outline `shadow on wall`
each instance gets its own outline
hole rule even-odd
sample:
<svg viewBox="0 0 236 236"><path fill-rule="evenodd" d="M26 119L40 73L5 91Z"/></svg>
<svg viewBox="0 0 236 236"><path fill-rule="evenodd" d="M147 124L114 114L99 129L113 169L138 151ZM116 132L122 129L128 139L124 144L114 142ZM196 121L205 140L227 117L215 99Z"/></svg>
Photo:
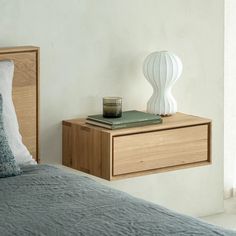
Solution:
<svg viewBox="0 0 236 236"><path fill-rule="evenodd" d="M41 128L40 137L40 154L39 152L40 158L40 163L54 163L52 164L58 163L56 164L61 163L62 159L61 158L61 154L62 152L60 148L57 147L61 147L62 139L62 125L61 121L56 124L52 124L43 130ZM44 150L48 150L45 153Z"/></svg>

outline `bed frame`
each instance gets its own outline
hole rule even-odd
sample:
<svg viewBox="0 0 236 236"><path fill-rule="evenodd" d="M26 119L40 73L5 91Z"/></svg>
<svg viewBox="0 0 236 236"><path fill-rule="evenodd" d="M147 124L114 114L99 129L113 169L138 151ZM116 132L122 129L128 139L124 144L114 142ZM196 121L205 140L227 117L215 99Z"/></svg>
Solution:
<svg viewBox="0 0 236 236"><path fill-rule="evenodd" d="M15 107L19 124L20 130L24 143L36 161L39 162L39 48L32 46L25 46L23 47L0 48L0 60L13 60L15 65L13 85L13 100Z"/></svg>

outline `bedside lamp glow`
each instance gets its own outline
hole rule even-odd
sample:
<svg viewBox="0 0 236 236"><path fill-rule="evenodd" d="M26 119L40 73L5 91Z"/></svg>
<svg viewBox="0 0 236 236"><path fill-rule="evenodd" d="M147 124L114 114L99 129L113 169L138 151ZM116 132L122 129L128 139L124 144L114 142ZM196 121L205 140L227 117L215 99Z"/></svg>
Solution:
<svg viewBox="0 0 236 236"><path fill-rule="evenodd" d="M182 63L180 59L174 54L170 52L166 51L162 51L158 52L154 52L147 56L144 62L143 68L143 72L145 77L149 81L153 88L153 93L147 104L147 112L160 115L166 116L174 114L177 112L177 104L171 92L172 87L179 78L182 72Z"/></svg>

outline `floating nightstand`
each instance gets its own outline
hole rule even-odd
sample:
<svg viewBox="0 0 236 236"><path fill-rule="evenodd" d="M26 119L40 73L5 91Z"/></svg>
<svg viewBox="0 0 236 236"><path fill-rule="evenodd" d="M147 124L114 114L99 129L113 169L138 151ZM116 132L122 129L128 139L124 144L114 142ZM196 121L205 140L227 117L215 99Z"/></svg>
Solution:
<svg viewBox="0 0 236 236"><path fill-rule="evenodd" d="M114 130L110 130L91 125L85 124L85 119L76 119L63 121L63 165L109 180L112 180L154 173L204 165L211 163L211 120L209 119L189 115L181 113L178 113L172 116L163 118L163 123L161 124Z"/></svg>

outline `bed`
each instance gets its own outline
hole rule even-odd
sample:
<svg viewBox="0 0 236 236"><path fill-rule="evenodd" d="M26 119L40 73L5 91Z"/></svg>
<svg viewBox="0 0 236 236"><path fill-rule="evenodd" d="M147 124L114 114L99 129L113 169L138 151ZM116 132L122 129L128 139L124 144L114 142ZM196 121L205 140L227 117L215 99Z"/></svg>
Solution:
<svg viewBox="0 0 236 236"><path fill-rule="evenodd" d="M236 232L223 229L193 218L179 214L152 203L147 202L131 196L127 194L102 185L87 177L74 174L50 165L27 165L22 167L23 174L14 177L0 178L0 235L50 235L86 235L90 236L115 235L205 235L209 236L214 235L236 235ZM15 105L21 133L25 144L32 154L35 160L39 161L39 136L38 132L39 100L39 49L35 47L20 47L18 48L9 48L0 50L0 60L9 59L13 60L15 64L15 70L13 88L13 98Z"/></svg>

